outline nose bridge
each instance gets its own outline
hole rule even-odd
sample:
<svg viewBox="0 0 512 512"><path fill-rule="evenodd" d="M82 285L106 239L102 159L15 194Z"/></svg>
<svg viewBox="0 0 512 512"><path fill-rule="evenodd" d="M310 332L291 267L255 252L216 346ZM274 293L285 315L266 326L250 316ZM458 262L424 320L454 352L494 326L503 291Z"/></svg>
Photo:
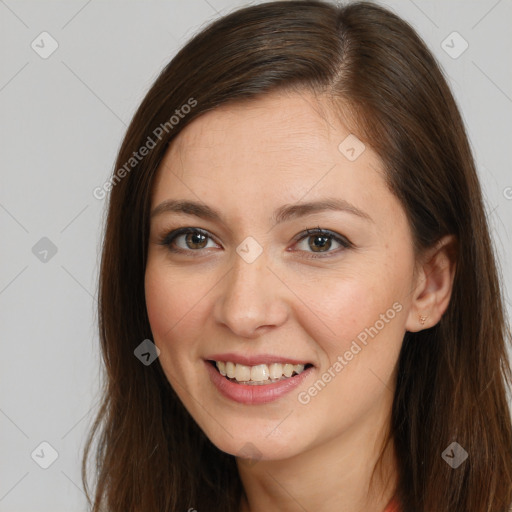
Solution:
<svg viewBox="0 0 512 512"><path fill-rule="evenodd" d="M240 336L251 337L260 327L281 325L286 320L287 310L279 281L267 267L271 264L267 251L262 252L254 259L254 246L245 246L243 241L234 255L232 268L225 278L221 295L216 302L215 316L217 321L228 326L232 331Z"/></svg>

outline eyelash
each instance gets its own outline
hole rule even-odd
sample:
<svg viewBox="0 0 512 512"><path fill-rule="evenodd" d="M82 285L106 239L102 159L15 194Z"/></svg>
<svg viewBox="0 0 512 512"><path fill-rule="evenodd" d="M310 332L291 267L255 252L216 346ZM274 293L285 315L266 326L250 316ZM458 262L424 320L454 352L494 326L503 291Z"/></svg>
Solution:
<svg viewBox="0 0 512 512"><path fill-rule="evenodd" d="M215 241L207 232L199 228L193 228L188 227L184 228L180 228L170 232L161 238L158 243L163 246L167 246L169 251L182 254L199 253L202 249L190 249L186 250L173 248L172 244L180 235L195 234L200 234L206 237L210 240ZM296 244L312 236L326 236L340 244L343 249L354 248L353 244L346 238L331 231L322 229L319 227L311 230L307 228L293 239ZM334 251L329 251L321 253L311 253L305 258L316 259L330 257L334 254L337 254L343 250L339 249Z"/></svg>

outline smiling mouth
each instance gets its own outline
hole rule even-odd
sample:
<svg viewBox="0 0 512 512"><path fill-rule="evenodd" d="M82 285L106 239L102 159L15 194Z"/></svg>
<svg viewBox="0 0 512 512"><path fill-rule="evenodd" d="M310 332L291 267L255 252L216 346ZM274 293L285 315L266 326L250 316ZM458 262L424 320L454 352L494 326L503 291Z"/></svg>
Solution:
<svg viewBox="0 0 512 512"><path fill-rule="evenodd" d="M223 376L230 382L247 385L264 385L279 382L293 377L299 375L304 371L313 366L312 364L293 364L289 363L283 364L279 363L263 364L253 366L249 366L228 361L217 361L209 360L208 362Z"/></svg>

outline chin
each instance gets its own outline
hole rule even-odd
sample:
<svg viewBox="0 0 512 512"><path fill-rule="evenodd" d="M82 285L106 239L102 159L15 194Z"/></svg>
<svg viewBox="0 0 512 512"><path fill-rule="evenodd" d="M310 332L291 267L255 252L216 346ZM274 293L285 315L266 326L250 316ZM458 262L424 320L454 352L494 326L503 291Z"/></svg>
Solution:
<svg viewBox="0 0 512 512"><path fill-rule="evenodd" d="M266 460L279 460L291 458L307 448L301 443L297 444L297 435L288 430L276 429L276 422L258 421L250 427L246 422L240 424L221 422L221 426L216 424L202 430L209 439L218 449L241 459Z"/></svg>

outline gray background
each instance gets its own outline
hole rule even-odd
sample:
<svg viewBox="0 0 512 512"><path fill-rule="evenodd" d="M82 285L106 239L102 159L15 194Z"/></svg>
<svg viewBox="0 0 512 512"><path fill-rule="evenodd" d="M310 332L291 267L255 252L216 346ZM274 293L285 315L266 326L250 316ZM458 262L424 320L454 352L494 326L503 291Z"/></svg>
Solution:
<svg viewBox="0 0 512 512"><path fill-rule="evenodd" d="M0 313L2 342L0 412L0 511L86 511L80 476L80 458L86 431L91 422L98 397L99 357L95 314L100 241L105 201L93 198L92 190L108 180L126 127L134 111L161 69L182 45L207 22L248 2L229 0L196 0L128 2L112 1L28 1L0 0L0 131L1 150L0 227L2 232L0 278ZM512 209L512 180L509 155L512 129L511 0L445 1L402 0L384 2L409 21L426 41L445 70L463 114L478 165L501 263L506 294L511 289L510 244ZM59 45L55 52L45 59L30 46L34 40L39 52L51 50L51 39L39 35L46 30ZM47 441L59 456L46 470L39 466L53 462L51 449L39 443ZM469 44L467 50L456 58L465 43L455 31Z"/></svg>

